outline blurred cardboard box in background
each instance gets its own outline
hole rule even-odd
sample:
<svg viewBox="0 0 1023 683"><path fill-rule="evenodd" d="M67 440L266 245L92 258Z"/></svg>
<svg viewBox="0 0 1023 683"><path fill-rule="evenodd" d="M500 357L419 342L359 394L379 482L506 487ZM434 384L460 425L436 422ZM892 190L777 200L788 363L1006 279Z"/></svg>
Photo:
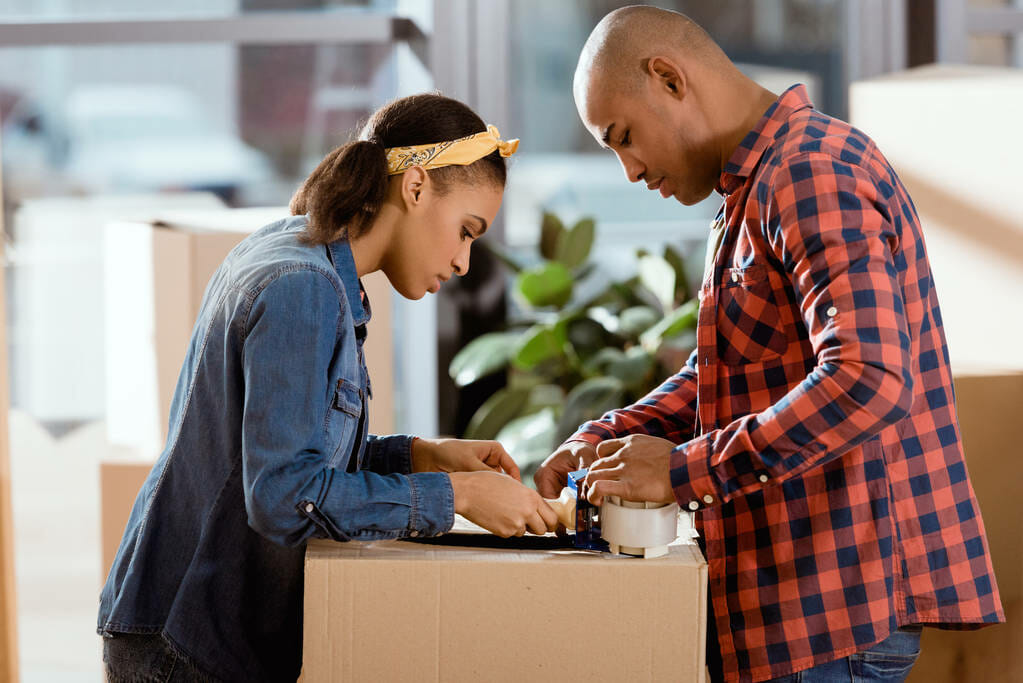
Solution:
<svg viewBox="0 0 1023 683"><path fill-rule="evenodd" d="M1017 315L1023 295L1023 204L1018 199L1020 188L1019 160L1023 157L1023 137L1019 133L1023 112L1023 69L954 65L930 65L851 84L849 97L850 121L874 139L905 185L920 216L953 364L997 362L1004 367L1023 368L1023 316Z"/></svg>
<svg viewBox="0 0 1023 683"><path fill-rule="evenodd" d="M954 683L980 681L1023 681L1023 512L1023 441L1019 428L1023 406L1023 370L963 369L954 372L956 400L968 472L980 505L1007 623L972 631L945 631L925 627L922 638L921 655L908 680L912 683Z"/></svg>

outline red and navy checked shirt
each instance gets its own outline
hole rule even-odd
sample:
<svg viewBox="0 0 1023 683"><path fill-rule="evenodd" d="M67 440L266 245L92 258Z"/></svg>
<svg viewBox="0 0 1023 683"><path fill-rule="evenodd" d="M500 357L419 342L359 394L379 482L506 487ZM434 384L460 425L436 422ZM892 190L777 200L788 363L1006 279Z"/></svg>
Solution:
<svg viewBox="0 0 1023 683"><path fill-rule="evenodd" d="M696 349L683 369L639 402L584 425L571 439L595 442L636 433L655 435L679 444L671 453L670 480L681 507L694 510L709 566L710 631L716 631L721 661L711 647L708 662L727 681L760 681L799 671L869 648L902 624L928 624L958 629L1004 621L980 513L965 465L938 302L917 215L905 189L871 139L858 130L813 109L802 85L784 92L730 157L716 188L725 197L719 219L725 221L722 243L701 288Z"/></svg>

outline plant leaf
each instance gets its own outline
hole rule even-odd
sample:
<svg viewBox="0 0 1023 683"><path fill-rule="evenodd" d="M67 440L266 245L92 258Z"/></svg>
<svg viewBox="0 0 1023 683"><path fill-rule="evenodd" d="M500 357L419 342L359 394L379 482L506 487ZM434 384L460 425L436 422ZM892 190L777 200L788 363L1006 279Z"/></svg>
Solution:
<svg viewBox="0 0 1023 683"><path fill-rule="evenodd" d="M568 322L567 331L567 339L579 353L584 355L597 351L607 343L608 333L600 323L588 317L582 317Z"/></svg>
<svg viewBox="0 0 1023 683"><path fill-rule="evenodd" d="M595 231L595 221L591 218L586 218L579 221L563 235L558 245L557 260L570 269L578 267L586 261L589 255L594 241Z"/></svg>
<svg viewBox="0 0 1023 683"><path fill-rule="evenodd" d="M515 273L520 273L524 267L511 257L506 250L496 243L491 243L491 240L481 240L478 244L492 254L508 268Z"/></svg>
<svg viewBox="0 0 1023 683"><path fill-rule="evenodd" d="M557 422L554 411L548 408L533 414L524 416L511 420L495 437L505 448L519 466L523 484L532 485L532 475L543 460L553 451L557 429Z"/></svg>
<svg viewBox="0 0 1023 683"><path fill-rule="evenodd" d="M636 346L628 349L622 357L610 363L607 368L607 373L619 379L627 387L631 389L637 389L643 386L654 368L655 358L641 347Z"/></svg>
<svg viewBox="0 0 1023 683"><path fill-rule="evenodd" d="M566 397L564 411L558 423L558 439L563 440L569 437L583 422L600 417L605 412L623 405L625 387L618 378L608 377L596 377L585 380L573 388Z"/></svg>
<svg viewBox="0 0 1023 683"><path fill-rule="evenodd" d="M451 361L448 371L457 386L463 387L508 365L520 336L519 332L494 332L482 335L472 341L459 351Z"/></svg>
<svg viewBox="0 0 1023 683"><path fill-rule="evenodd" d="M545 212L542 217L540 241L539 245L541 256L546 259L552 261L556 259L562 241L566 232L562 223L558 217L551 213Z"/></svg>
<svg viewBox="0 0 1023 683"><path fill-rule="evenodd" d="M500 430L510 421L522 413L531 394L531 390L527 388L506 388L499 390L486 400L473 415L464 433L463 438L470 439L494 439Z"/></svg>
<svg viewBox="0 0 1023 683"><path fill-rule="evenodd" d="M549 262L520 272L516 279L516 291L529 307L562 306L570 299L573 287L573 279L568 269L562 264L558 262Z"/></svg>
<svg viewBox="0 0 1023 683"><path fill-rule="evenodd" d="M692 329L696 327L699 304L698 300L691 299L667 315L658 323L644 332L640 337L640 343L647 352L654 353L665 339L675 336L688 329Z"/></svg>
<svg viewBox="0 0 1023 683"><path fill-rule="evenodd" d="M529 414L547 408L553 409L555 413L559 413L563 405L565 397L565 392L559 385L546 383L534 386L529 392L528 399L524 408L521 412L524 414Z"/></svg>
<svg viewBox="0 0 1023 683"><path fill-rule="evenodd" d="M589 318L597 322L609 332L613 334L618 332L621 324L618 316L607 306L594 306L587 309L586 314Z"/></svg>
<svg viewBox="0 0 1023 683"><path fill-rule="evenodd" d="M661 305L663 311L670 311L674 304L675 287L676 281L675 270L663 257L647 255L640 258L638 267L641 284L653 293Z"/></svg>
<svg viewBox="0 0 1023 683"><path fill-rule="evenodd" d="M522 335L512 358L513 365L522 370L531 370L543 363L563 355L563 349L556 333L550 326L536 325Z"/></svg>
<svg viewBox="0 0 1023 683"><path fill-rule="evenodd" d="M671 245L666 243L663 254L665 261L669 263L675 272L675 285L674 301L685 301L689 299L688 280L683 255Z"/></svg>
<svg viewBox="0 0 1023 683"><path fill-rule="evenodd" d="M619 315L619 333L634 339L638 337L641 333L655 324L661 317L661 313L650 307L644 306L635 306L623 310Z"/></svg>
<svg viewBox="0 0 1023 683"><path fill-rule="evenodd" d="M583 369L586 374L591 376L608 374L607 369L611 364L625 358L625 354L620 349L613 347L607 347L598 351L583 364Z"/></svg>

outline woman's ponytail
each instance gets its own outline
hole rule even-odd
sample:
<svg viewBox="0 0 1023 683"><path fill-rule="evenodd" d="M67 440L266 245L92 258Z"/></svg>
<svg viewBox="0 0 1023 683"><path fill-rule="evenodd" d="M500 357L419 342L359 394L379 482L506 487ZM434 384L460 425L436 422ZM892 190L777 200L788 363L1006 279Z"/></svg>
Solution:
<svg viewBox="0 0 1023 683"><path fill-rule="evenodd" d="M384 147L377 142L361 140L347 143L329 153L308 177L293 196L289 207L292 215L309 214L309 224L303 238L309 244L327 244L343 236L352 237L359 235L370 224L382 205L387 190L387 164Z"/></svg>
<svg viewBox="0 0 1023 683"><path fill-rule="evenodd" d="M309 214L309 222L303 239L309 244L326 244L343 237L356 238L371 227L384 202L388 186L387 148L413 146L453 140L486 130L486 125L470 108L460 102L436 93L424 93L395 100L377 110L366 123L357 141L347 143L331 152L308 177L292 198L290 208L292 215ZM443 193L456 182L487 183L503 188L506 180L505 159L496 151L467 166L449 166L428 171L436 192Z"/></svg>

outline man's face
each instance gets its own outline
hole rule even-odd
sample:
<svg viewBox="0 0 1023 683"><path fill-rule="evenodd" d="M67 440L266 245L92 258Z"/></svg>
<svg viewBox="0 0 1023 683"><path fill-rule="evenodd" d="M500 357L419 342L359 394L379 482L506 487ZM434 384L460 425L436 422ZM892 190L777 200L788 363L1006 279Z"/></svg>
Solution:
<svg viewBox="0 0 1023 683"><path fill-rule="evenodd" d="M664 88L655 78L647 77L639 89L632 93L611 93L598 76L590 76L588 87L576 95L577 107L584 124L599 143L616 154L630 182L644 182L650 190L658 191L665 198L671 197L688 206L703 200L714 190L721 172L719 155L715 149L704 118L685 96L680 97Z"/></svg>

